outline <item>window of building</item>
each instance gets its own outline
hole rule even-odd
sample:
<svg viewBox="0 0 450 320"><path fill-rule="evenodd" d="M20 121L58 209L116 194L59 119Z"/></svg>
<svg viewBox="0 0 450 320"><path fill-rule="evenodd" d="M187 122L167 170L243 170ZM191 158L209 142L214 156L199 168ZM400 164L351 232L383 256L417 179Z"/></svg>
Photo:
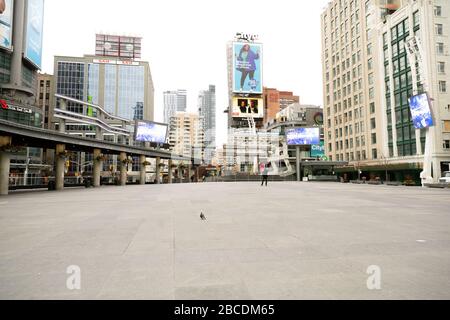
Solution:
<svg viewBox="0 0 450 320"><path fill-rule="evenodd" d="M374 159L374 160L378 158L377 151L377 149L372 149L372 159Z"/></svg>
<svg viewBox="0 0 450 320"><path fill-rule="evenodd" d="M441 24L436 24L435 27L436 35L442 36L443 34L443 25Z"/></svg>
<svg viewBox="0 0 450 320"><path fill-rule="evenodd" d="M442 55L444 54L444 43L438 42L436 45L436 50L437 54Z"/></svg>
<svg viewBox="0 0 450 320"><path fill-rule="evenodd" d="M446 81L439 81L439 92L442 93L447 93L447 85Z"/></svg>
<svg viewBox="0 0 450 320"><path fill-rule="evenodd" d="M442 16L442 7L440 6L435 6L434 11L435 16L440 17Z"/></svg>
<svg viewBox="0 0 450 320"><path fill-rule="evenodd" d="M445 73L445 62L438 62L438 73L443 74Z"/></svg>
<svg viewBox="0 0 450 320"><path fill-rule="evenodd" d="M377 142L377 138L376 133L372 133L371 136L371 142L372 144L376 144Z"/></svg>
<svg viewBox="0 0 450 320"><path fill-rule="evenodd" d="M450 140L444 140L443 148L446 149L450 149Z"/></svg>

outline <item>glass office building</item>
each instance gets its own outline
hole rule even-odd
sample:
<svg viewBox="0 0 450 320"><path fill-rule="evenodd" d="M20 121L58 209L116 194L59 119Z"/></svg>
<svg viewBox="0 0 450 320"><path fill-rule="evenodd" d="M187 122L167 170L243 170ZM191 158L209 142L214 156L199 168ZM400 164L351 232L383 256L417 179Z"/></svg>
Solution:
<svg viewBox="0 0 450 320"><path fill-rule="evenodd" d="M150 70L148 62L124 61L117 59L106 59L96 56L72 57L64 57L56 56L55 61L55 70L56 78L55 89L56 93L99 105L111 114L131 120L153 120L154 108L154 89ZM73 104L69 104L68 109L73 112L82 113L91 112ZM54 106L59 106L57 101Z"/></svg>

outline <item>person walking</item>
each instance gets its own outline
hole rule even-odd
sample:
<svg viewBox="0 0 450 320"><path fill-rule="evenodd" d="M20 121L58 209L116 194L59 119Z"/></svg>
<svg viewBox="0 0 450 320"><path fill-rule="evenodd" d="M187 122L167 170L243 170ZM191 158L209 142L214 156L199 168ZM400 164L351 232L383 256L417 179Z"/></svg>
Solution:
<svg viewBox="0 0 450 320"><path fill-rule="evenodd" d="M264 166L264 169L262 173L262 181L261 186L265 185L264 184L264 182L267 188L268 182L268 173L270 165L271 164L268 164Z"/></svg>

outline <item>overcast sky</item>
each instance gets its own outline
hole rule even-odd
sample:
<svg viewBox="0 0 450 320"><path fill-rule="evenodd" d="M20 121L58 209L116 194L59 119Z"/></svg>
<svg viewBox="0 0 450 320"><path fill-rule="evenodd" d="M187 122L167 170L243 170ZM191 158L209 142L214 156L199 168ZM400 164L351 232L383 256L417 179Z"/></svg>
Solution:
<svg viewBox="0 0 450 320"><path fill-rule="evenodd" d="M196 111L198 91L207 89L209 84L215 84L217 89L217 124L219 145L226 142L227 117L222 113L228 106L227 82L226 42L233 39L236 32L254 33L260 35L260 40L264 45L264 86L290 91L300 95L301 103L322 105L321 46L320 15L329 0L239 0L150 0L70 0L46 0L45 13L43 60L43 72L53 73L53 56L58 55L78 56L95 53L95 34L100 32L129 35L143 36L143 55L142 60L149 61L155 88L155 120L159 121L163 120L163 105L162 92L167 90L188 89L188 111Z"/></svg>

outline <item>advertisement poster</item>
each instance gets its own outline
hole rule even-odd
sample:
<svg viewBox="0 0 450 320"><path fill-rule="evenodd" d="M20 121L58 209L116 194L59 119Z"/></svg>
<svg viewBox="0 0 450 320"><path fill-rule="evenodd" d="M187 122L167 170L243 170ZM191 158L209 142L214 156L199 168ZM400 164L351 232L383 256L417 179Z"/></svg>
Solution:
<svg viewBox="0 0 450 320"><path fill-rule="evenodd" d="M286 130L287 141L288 145L295 145L293 146L302 145L316 145L320 144L320 132L319 128L295 128Z"/></svg>
<svg viewBox="0 0 450 320"><path fill-rule="evenodd" d="M44 5L44 0L28 0L27 15L26 38L25 54L25 58L27 59L40 69L41 69L42 65L42 53L43 31Z"/></svg>
<svg viewBox="0 0 450 320"><path fill-rule="evenodd" d="M8 50L12 50L12 44L13 14L13 10L14 0L0 0L0 47L4 48Z"/></svg>
<svg viewBox="0 0 450 320"><path fill-rule="evenodd" d="M168 128L168 124L161 124L153 122L137 121L136 125L135 136L135 141L146 142L151 142L163 144L166 142Z"/></svg>
<svg viewBox="0 0 450 320"><path fill-rule="evenodd" d="M262 94L263 92L262 69L262 44L248 43L233 43L233 93Z"/></svg>
<svg viewBox="0 0 450 320"><path fill-rule="evenodd" d="M321 143L316 145L312 145L311 148L311 157L314 158L323 158L325 155L325 146L323 141L321 141Z"/></svg>
<svg viewBox="0 0 450 320"><path fill-rule="evenodd" d="M260 98L239 98L235 97L233 100L233 112L232 114L233 118L264 118L264 100Z"/></svg>
<svg viewBox="0 0 450 320"><path fill-rule="evenodd" d="M416 129L422 129L430 127L434 125L430 105L430 101L427 94L423 93L412 97L409 100L410 108L413 122Z"/></svg>

